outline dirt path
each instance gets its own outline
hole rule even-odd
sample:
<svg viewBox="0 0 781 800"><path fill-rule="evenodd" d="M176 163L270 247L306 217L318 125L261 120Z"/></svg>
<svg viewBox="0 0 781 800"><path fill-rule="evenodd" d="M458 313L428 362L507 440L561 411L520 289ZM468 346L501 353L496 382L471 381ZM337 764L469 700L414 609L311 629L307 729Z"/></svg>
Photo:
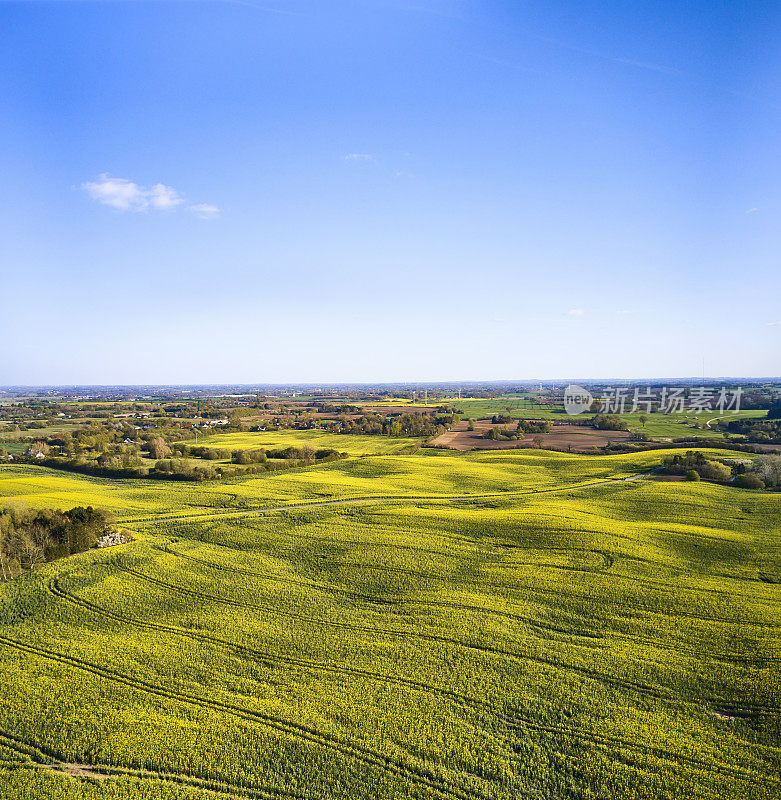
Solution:
<svg viewBox="0 0 781 800"><path fill-rule="evenodd" d="M710 428L711 424L712 423L720 419L724 419L732 417L733 418L737 418L741 415L737 414L726 414L724 415L717 416L706 421L705 426L706 428Z"/></svg>

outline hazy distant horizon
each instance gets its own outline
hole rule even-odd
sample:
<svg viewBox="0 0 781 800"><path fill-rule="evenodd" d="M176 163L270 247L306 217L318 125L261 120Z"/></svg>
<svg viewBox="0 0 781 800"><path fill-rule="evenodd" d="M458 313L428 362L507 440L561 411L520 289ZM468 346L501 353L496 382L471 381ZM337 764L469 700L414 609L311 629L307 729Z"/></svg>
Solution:
<svg viewBox="0 0 781 800"><path fill-rule="evenodd" d="M457 389L461 387L503 387L512 385L533 387L542 384L545 389L555 385L560 389L569 383L594 384L626 382L631 383L649 383L655 385L678 382L693 384L700 382L707 384L722 382L734 384L738 383L781 382L781 376L678 376L668 377L644 377L624 378L620 377L594 378L574 377L476 380L472 379L436 381L396 381L390 380L365 382L355 381L326 382L322 381L264 382L172 383L134 383L52 384L0 384L0 391L33 389L37 390L78 389L216 389L228 388L245 389L354 388L369 388L436 387Z"/></svg>

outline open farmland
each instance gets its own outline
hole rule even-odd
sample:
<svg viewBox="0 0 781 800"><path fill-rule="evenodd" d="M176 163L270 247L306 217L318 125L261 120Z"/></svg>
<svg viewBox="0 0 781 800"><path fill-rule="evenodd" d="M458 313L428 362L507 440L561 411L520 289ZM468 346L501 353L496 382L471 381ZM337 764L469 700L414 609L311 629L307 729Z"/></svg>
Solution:
<svg viewBox="0 0 781 800"><path fill-rule="evenodd" d="M577 425L553 424L549 433L543 434L528 434L517 440L495 440L484 438L484 434L495 426L489 421L478 421L473 424L474 430L468 430L468 422L463 421L429 442L432 446L464 451L469 450L490 450L527 448L536 446L535 440L539 435L543 449L566 450L577 453L592 452L608 444L628 441L631 433L624 431L603 431L590 427Z"/></svg>
<svg viewBox="0 0 781 800"><path fill-rule="evenodd" d="M134 542L49 563L0 588L0 796L19 798L398 798L645 798L778 797L781 765L781 537L778 496L709 484L662 483L631 478L656 466L664 452L598 457L523 450L467 453L437 451L357 457L291 471L199 485L90 478L24 465L0 467L0 495L43 507L93 503L115 511Z"/></svg>
<svg viewBox="0 0 781 800"><path fill-rule="evenodd" d="M640 413L625 413L616 415L633 431L644 432L651 438L663 440L691 436L715 438L722 438L723 432L707 425L721 419L728 421L740 418L761 419L768 413L764 410L743 410L736 413L732 411L720 414L716 411L698 413L689 411L678 413L646 413L645 425L640 419ZM465 418L480 420L503 414L515 419L542 419L560 423L576 422L586 424L593 418L593 414L567 415L562 404L537 405L529 399L515 396L507 396L486 400L464 400L454 404L463 410ZM626 409L631 409L631 399Z"/></svg>

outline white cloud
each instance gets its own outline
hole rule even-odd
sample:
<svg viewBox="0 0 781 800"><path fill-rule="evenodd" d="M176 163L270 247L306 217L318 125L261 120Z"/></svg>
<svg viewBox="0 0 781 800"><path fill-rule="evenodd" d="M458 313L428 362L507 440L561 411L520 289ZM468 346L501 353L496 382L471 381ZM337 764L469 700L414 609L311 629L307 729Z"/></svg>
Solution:
<svg viewBox="0 0 781 800"><path fill-rule="evenodd" d="M83 183L82 188L93 200L122 212L129 211L138 213L152 211L171 211L185 203L185 198L174 188L161 183L146 187L124 178L114 178L104 173L97 180ZM215 219L219 214L219 207L206 203L187 205L187 209L200 219Z"/></svg>
<svg viewBox="0 0 781 800"><path fill-rule="evenodd" d="M343 156L343 160L347 161L358 162L370 162L377 161L373 155L364 153L350 153Z"/></svg>
<svg viewBox="0 0 781 800"><path fill-rule="evenodd" d="M144 212L150 209L157 210L169 210L181 204L184 200L175 189L160 183L156 184L150 188L143 187L129 180L120 178L113 178L106 174L102 174L97 181L83 182L82 187L90 197L100 203L122 211Z"/></svg>
<svg viewBox="0 0 781 800"><path fill-rule="evenodd" d="M767 323L767 326L773 327L774 326L781 326L781 321L774 321L776 322L771 322Z"/></svg>
<svg viewBox="0 0 781 800"><path fill-rule="evenodd" d="M150 207L159 210L166 210L174 208L184 202L176 190L163 184L155 184L152 188L146 191L146 196Z"/></svg>
<svg viewBox="0 0 781 800"><path fill-rule="evenodd" d="M581 308L573 308L566 312L566 315L576 317L582 316L585 314L585 310Z"/></svg>
<svg viewBox="0 0 781 800"><path fill-rule="evenodd" d="M220 211L218 207L214 205L206 203L201 203L188 206L188 210L192 212L196 216L201 219L209 220L217 218L219 215Z"/></svg>
<svg viewBox="0 0 781 800"><path fill-rule="evenodd" d="M749 214L755 213L759 210L757 207L753 207L746 210L746 212L744 213Z"/></svg>

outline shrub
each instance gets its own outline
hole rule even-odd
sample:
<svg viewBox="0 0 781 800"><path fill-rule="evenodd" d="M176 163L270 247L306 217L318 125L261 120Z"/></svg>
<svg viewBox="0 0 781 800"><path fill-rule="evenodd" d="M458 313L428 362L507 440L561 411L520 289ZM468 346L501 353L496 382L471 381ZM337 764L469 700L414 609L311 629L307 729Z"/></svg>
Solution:
<svg viewBox="0 0 781 800"><path fill-rule="evenodd" d="M700 481L700 475L695 469L690 469L685 472L685 476L686 480L691 481Z"/></svg>
<svg viewBox="0 0 781 800"><path fill-rule="evenodd" d="M760 478L753 474L743 474L737 476L733 482L736 487L748 489L765 489L765 483Z"/></svg>
<svg viewBox="0 0 781 800"><path fill-rule="evenodd" d="M732 472L729 467L717 461L706 460L698 469L701 478L708 480L724 482L730 480L732 476Z"/></svg>

